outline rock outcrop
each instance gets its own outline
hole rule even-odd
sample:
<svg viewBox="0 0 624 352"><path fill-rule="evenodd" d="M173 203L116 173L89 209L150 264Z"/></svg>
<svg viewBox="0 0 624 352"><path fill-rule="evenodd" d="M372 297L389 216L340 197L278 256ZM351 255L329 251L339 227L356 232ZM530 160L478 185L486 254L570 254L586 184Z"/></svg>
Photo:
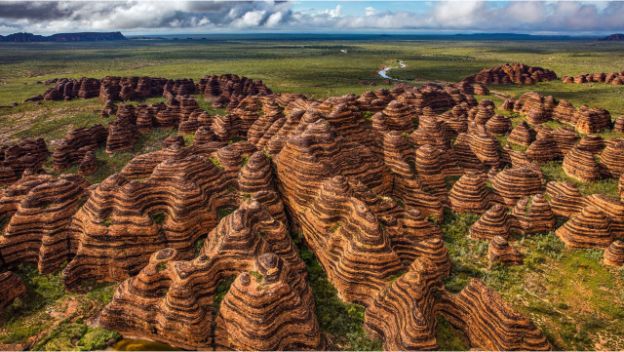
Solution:
<svg viewBox="0 0 624 352"><path fill-rule="evenodd" d="M618 267L624 265L624 242L621 240L614 240L605 251L603 260L604 264Z"/></svg>
<svg viewBox="0 0 624 352"><path fill-rule="evenodd" d="M21 279L11 271L4 271L0 273L0 312L10 305L16 298L23 296L26 292L26 288Z"/></svg>
<svg viewBox="0 0 624 352"><path fill-rule="evenodd" d="M94 151L105 143L107 138L108 132L102 125L98 124L88 128L80 128L70 131L56 148L52 154L54 167L58 170L63 170L75 165L81 165L86 155Z"/></svg>
<svg viewBox="0 0 624 352"><path fill-rule="evenodd" d="M494 198L491 192L486 186L486 176L481 174L472 172L467 172L456 182L454 184L449 194L449 199L451 207L454 211L459 213L468 212L480 214L483 213L489 209Z"/></svg>
<svg viewBox="0 0 624 352"><path fill-rule="evenodd" d="M509 237L512 224L512 222L509 216L507 208L500 204L495 204L480 217L479 220L472 225L469 232L472 239L480 239L491 240L498 236L505 238Z"/></svg>
<svg viewBox="0 0 624 352"><path fill-rule="evenodd" d="M45 274L56 270L76 252L77 243L70 233L72 218L81 206L87 194L86 189L88 185L81 176L71 175L62 175L58 178L50 175L27 175L0 193L0 218L7 219L0 241L0 257L5 264L16 264L24 262L36 263L40 272Z"/></svg>
<svg viewBox="0 0 624 352"><path fill-rule="evenodd" d="M480 281L473 278L466 287L456 296L446 295L447 303L441 308L441 312L451 324L461 328L466 334L473 348L488 350L528 350L537 351L550 350L551 347L546 338L534 324L511 308L497 293L487 287Z"/></svg>
<svg viewBox="0 0 624 352"><path fill-rule="evenodd" d="M623 72L619 72L603 73L605 72L583 74L575 76L563 76L562 79L563 83L574 83L578 84L589 83L605 83L615 85L624 85L624 70Z"/></svg>
<svg viewBox="0 0 624 352"><path fill-rule="evenodd" d="M33 173L38 173L41 169L43 164L50 154L48 150L45 141L41 138L35 139L24 139L14 144L0 144L0 185L5 185L10 184L16 181L21 177L25 170L29 170Z"/></svg>
<svg viewBox="0 0 624 352"><path fill-rule="evenodd" d="M553 71L539 67L530 66L518 63L506 64L490 68L486 68L474 75L464 78L463 81L470 82L478 82L486 85L493 84L532 84L543 81L548 81L557 79L557 75Z"/></svg>
<svg viewBox="0 0 624 352"><path fill-rule="evenodd" d="M499 172L492 180L492 186L494 190L502 199L505 205L512 206L520 199L532 195L542 193L544 189L541 172L540 171L530 167L512 167Z"/></svg>
<svg viewBox="0 0 624 352"><path fill-rule="evenodd" d="M509 243L505 237L501 236L496 236L489 242L488 251L488 259L491 267L497 264L522 265L523 261L523 257L521 253Z"/></svg>
<svg viewBox="0 0 624 352"><path fill-rule="evenodd" d="M146 266L135 276L124 281L117 290L112 302L103 311L100 320L103 325L127 335L152 339L188 349L303 350L317 350L325 348L316 319L311 291L307 283L307 274L284 225L271 217L267 210L256 201L247 201L237 210L224 218L208 236L197 258L187 261L179 260L180 254L172 248L163 249L152 254ZM220 303L217 298L218 290L228 290ZM228 277L236 277L230 287L223 286Z"/></svg>

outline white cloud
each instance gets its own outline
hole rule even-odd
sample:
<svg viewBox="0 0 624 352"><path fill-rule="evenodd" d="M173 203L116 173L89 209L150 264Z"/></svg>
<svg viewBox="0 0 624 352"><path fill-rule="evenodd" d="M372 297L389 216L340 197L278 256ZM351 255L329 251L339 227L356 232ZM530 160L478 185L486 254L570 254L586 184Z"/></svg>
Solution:
<svg viewBox="0 0 624 352"><path fill-rule="evenodd" d="M335 5L337 6L333 9L330 9L325 11L326 14L333 18L336 18L341 17L342 12L342 8L341 5Z"/></svg>
<svg viewBox="0 0 624 352"><path fill-rule="evenodd" d="M300 30L363 29L427 30L531 32L612 32L624 30L624 2L595 2L563 1L559 2L527 1L494 2L480 1L444 1L423 3L424 11L387 11L383 2L365 8L364 12L356 15L344 10L340 4L335 5L327 3L325 9L296 10L292 3L280 1L158 1L136 0L90 2L84 1L43 2L0 1L0 32L29 31L40 33L67 31L89 31L120 30L126 32L234 30L270 29L295 31Z"/></svg>

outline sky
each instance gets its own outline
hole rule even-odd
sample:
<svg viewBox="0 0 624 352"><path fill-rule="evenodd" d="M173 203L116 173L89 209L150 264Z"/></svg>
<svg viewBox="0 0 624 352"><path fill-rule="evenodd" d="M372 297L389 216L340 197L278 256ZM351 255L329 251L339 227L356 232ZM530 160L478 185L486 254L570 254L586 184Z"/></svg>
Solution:
<svg viewBox="0 0 624 352"><path fill-rule="evenodd" d="M355 32L393 33L468 33L480 32L581 35L624 32L624 2L614 1L360 1L158 1L137 0L115 1L2 1L0 3L0 35L24 31L39 34L84 31L120 31L126 35L141 34L284 32L325 32L332 33Z"/></svg>

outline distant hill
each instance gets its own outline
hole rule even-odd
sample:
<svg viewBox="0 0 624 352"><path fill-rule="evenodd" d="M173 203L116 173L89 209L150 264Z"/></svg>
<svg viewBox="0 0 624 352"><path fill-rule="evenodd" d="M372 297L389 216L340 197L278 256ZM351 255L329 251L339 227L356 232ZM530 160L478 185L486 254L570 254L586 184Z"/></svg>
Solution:
<svg viewBox="0 0 624 352"><path fill-rule="evenodd" d="M124 40L128 39L120 32L79 32L77 33L60 33L47 36L38 35L30 33L16 33L5 36L0 36L0 42L66 42L89 41L103 41Z"/></svg>
<svg viewBox="0 0 624 352"><path fill-rule="evenodd" d="M603 38L599 39L602 41L624 41L624 34L620 33L615 33L617 34L612 34Z"/></svg>

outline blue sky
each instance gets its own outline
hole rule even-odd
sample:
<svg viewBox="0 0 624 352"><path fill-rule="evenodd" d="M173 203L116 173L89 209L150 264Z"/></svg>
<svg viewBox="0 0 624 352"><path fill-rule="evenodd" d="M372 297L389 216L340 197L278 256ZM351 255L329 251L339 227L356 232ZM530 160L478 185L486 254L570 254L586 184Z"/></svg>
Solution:
<svg viewBox="0 0 624 352"><path fill-rule="evenodd" d="M25 31L45 34L57 32L82 31L121 31L127 34L258 32L374 32L445 33L482 32L508 32L542 34L569 34L576 35L624 32L624 2L603 1L353 1L168 1L125 0L121 1L0 1L0 33L5 34L21 31Z"/></svg>

